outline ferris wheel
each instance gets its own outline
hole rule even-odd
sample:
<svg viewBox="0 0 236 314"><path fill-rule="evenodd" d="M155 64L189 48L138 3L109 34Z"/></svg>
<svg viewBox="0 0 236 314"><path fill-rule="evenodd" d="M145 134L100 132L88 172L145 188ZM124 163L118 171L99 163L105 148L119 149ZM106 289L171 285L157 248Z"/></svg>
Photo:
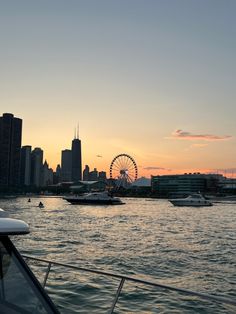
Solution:
<svg viewBox="0 0 236 314"><path fill-rule="evenodd" d="M119 187L121 186L125 188L127 187L136 180L137 180L138 174L138 169L135 161L132 157L127 154L118 154L112 161L110 167L110 178L113 179L117 179L117 186Z"/></svg>

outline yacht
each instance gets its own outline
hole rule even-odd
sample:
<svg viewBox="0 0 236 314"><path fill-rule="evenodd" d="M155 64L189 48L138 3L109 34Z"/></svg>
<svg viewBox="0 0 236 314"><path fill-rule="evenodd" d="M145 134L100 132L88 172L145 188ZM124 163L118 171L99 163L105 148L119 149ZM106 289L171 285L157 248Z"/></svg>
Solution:
<svg viewBox="0 0 236 314"><path fill-rule="evenodd" d="M87 193L83 195L79 196L73 196L65 197L64 199L72 204L80 204L99 205L120 205L125 204L119 199L121 198L111 196L107 191L103 191L105 192L101 192Z"/></svg>
<svg viewBox="0 0 236 314"><path fill-rule="evenodd" d="M188 206L195 207L208 206L212 206L213 204L208 200L204 198L202 194L198 193L194 193L196 194L192 194L185 198L169 199L170 202L175 206Z"/></svg>
<svg viewBox="0 0 236 314"><path fill-rule="evenodd" d="M28 266L19 252L14 245L10 238L11 235L20 235L29 233L29 226L24 221L8 218L4 215L1 215L5 212L1 210L0 225L0 313L5 314L36 313L34 314L51 313L49 314L60 313L50 298Z"/></svg>

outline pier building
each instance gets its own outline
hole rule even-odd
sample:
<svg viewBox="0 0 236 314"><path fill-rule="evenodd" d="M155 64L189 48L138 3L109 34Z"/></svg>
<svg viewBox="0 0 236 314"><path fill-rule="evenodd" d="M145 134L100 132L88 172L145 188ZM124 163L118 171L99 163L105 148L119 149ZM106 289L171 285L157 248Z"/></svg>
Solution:
<svg viewBox="0 0 236 314"><path fill-rule="evenodd" d="M220 180L221 181L224 176L217 174L212 174L190 173L184 173L186 174L174 175L164 175L152 176L151 181L152 194L153 194L159 197L179 197L186 196L190 194L199 192L204 193L216 193L218 189Z"/></svg>

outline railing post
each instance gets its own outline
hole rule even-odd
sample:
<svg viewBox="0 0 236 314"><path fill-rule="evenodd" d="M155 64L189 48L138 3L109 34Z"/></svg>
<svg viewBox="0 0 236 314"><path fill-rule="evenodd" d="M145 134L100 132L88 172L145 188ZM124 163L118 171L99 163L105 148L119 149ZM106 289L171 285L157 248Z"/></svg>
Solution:
<svg viewBox="0 0 236 314"><path fill-rule="evenodd" d="M113 303L108 313L108 314L112 314L116 305L117 302L122 289L125 281L125 278L122 278L120 282L119 286L117 290L116 295L114 299Z"/></svg>
<svg viewBox="0 0 236 314"><path fill-rule="evenodd" d="M43 284L43 288L45 288L48 277L51 267L52 263L50 261L48 265L48 266L44 279Z"/></svg>
<svg viewBox="0 0 236 314"><path fill-rule="evenodd" d="M146 280L137 278L130 276L121 275L108 272L96 269L95 270L77 266L55 262L34 257L25 255L23 255L24 258L40 262L48 263L48 267L45 276L44 281L42 285L45 287L49 274L52 265L62 267L68 267L69 269L73 269L79 271L83 271L91 273L120 279L119 287L118 287L115 298L111 307L108 313L112 314L114 310L125 281L126 280L133 283L151 286L159 289L163 289L187 295L193 296L213 302L217 302L234 306L236 306L236 300L228 298L229 297L211 295L200 292L193 291L182 288L180 288Z"/></svg>

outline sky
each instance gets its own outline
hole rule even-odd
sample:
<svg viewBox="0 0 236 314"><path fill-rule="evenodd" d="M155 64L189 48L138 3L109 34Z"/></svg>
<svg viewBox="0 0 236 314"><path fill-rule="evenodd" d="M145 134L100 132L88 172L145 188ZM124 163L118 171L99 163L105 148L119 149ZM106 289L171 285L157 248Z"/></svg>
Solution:
<svg viewBox="0 0 236 314"><path fill-rule="evenodd" d="M0 39L1 43L0 56L0 113L11 112L15 116L23 119L23 134L22 145L29 145L42 148L49 165L54 169L61 160L61 150L70 149L75 129L79 123L79 134L82 144L82 162L90 167L108 171L112 160L118 154L125 153L133 157L138 166L139 176L171 174L189 172L207 172L222 173L228 176L236 175L236 126L235 122L236 110L236 64L235 60L236 50L236 0L49 0L12 0L6 1L0 0Z"/></svg>

